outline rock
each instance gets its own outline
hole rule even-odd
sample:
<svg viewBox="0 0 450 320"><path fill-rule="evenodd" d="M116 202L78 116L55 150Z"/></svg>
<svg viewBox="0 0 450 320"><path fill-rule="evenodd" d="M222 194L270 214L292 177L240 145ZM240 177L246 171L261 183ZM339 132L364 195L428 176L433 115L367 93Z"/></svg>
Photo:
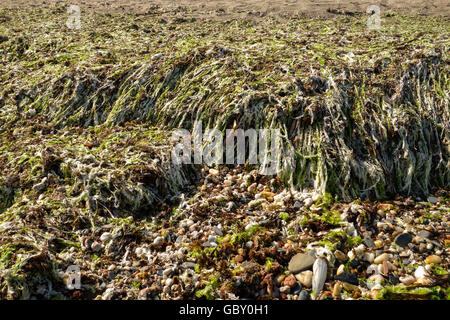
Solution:
<svg viewBox="0 0 450 320"><path fill-rule="evenodd" d="M283 282L284 286L288 286L289 288L293 288L297 283L296 279L292 276L289 276L285 278Z"/></svg>
<svg viewBox="0 0 450 320"><path fill-rule="evenodd" d="M371 238L367 237L366 236L363 240L363 242L368 248L373 247L375 247L375 244Z"/></svg>
<svg viewBox="0 0 450 320"><path fill-rule="evenodd" d="M156 245L160 245L164 240L165 239L161 236L159 236L155 238L153 244Z"/></svg>
<svg viewBox="0 0 450 320"><path fill-rule="evenodd" d="M424 267L423 266L419 266L415 271L414 273L414 277L417 279L423 278L424 277L428 275L428 273Z"/></svg>
<svg viewBox="0 0 450 320"><path fill-rule="evenodd" d="M383 246L383 242L381 240L377 240L375 241L374 242L374 243L376 247L377 248L381 248Z"/></svg>
<svg viewBox="0 0 450 320"><path fill-rule="evenodd" d="M306 290L302 290L299 295L298 299L301 300L310 300L310 295Z"/></svg>
<svg viewBox="0 0 450 320"><path fill-rule="evenodd" d="M412 276L404 276L406 277L401 277L399 278L400 282L406 285L410 285L414 283L417 280Z"/></svg>
<svg viewBox="0 0 450 320"><path fill-rule="evenodd" d="M373 264L371 265L367 268L366 273L369 275L375 274L375 275L379 274L378 265Z"/></svg>
<svg viewBox="0 0 450 320"><path fill-rule="evenodd" d="M338 268L336 272L337 276L338 275L342 274L345 270L345 265L341 264Z"/></svg>
<svg viewBox="0 0 450 320"><path fill-rule="evenodd" d="M195 269L196 264L193 262L185 262L182 264L182 268L187 269Z"/></svg>
<svg viewBox="0 0 450 320"><path fill-rule="evenodd" d="M294 203L294 209L300 209L302 205L301 202L297 201Z"/></svg>
<svg viewBox="0 0 450 320"><path fill-rule="evenodd" d="M327 261L322 258L318 258L320 259L316 259L313 265L313 273L312 286L312 290L317 294L321 293L320 292L323 288L327 275Z"/></svg>
<svg viewBox="0 0 450 320"><path fill-rule="evenodd" d="M427 201L433 204L437 204L439 201L436 197L432 196L431 196L427 198Z"/></svg>
<svg viewBox="0 0 450 320"><path fill-rule="evenodd" d="M342 289L342 284L339 282L338 282L334 285L332 295L334 299L338 299L340 298L340 294Z"/></svg>
<svg viewBox="0 0 450 320"><path fill-rule="evenodd" d="M367 279L369 280L376 284L380 284L380 285L384 283L384 277L378 274L376 274L371 276ZM371 287L370 289L372 289Z"/></svg>
<svg viewBox="0 0 450 320"><path fill-rule="evenodd" d="M219 227L215 226L214 226L213 230L218 236L222 237L223 235L223 233Z"/></svg>
<svg viewBox="0 0 450 320"><path fill-rule="evenodd" d="M355 285L348 283L344 282L343 284L342 282L343 287L345 290L354 292L355 291L360 291L359 287Z"/></svg>
<svg viewBox="0 0 450 320"><path fill-rule="evenodd" d="M346 272L344 272L340 274L335 276L335 280L337 280L348 283L356 285L358 285L358 280L356 275Z"/></svg>
<svg viewBox="0 0 450 320"><path fill-rule="evenodd" d="M308 255L300 253L292 257L289 263L288 268L289 271L295 274L308 269L312 267L315 261L315 258L309 255Z"/></svg>
<svg viewBox="0 0 450 320"><path fill-rule="evenodd" d="M305 208L309 209L308 208L313 204L313 200L310 198L308 198L304 200L304 204Z"/></svg>
<svg viewBox="0 0 450 320"><path fill-rule="evenodd" d="M299 295L301 292L303 288L302 289L302 285L297 282L296 282L294 286L291 289L292 294L297 295Z"/></svg>
<svg viewBox="0 0 450 320"><path fill-rule="evenodd" d="M438 264L442 262L442 261L441 257L440 257L436 255L431 255L429 256L425 259L425 263L428 264Z"/></svg>
<svg viewBox="0 0 450 320"><path fill-rule="evenodd" d="M375 264L381 264L385 261L389 260L390 259L390 255L388 253L384 253L380 255L375 258L374 261Z"/></svg>
<svg viewBox="0 0 450 320"><path fill-rule="evenodd" d="M428 231L424 230L422 230L418 232L417 235L422 238L427 239L429 239L430 238L432 234Z"/></svg>
<svg viewBox="0 0 450 320"><path fill-rule="evenodd" d="M309 270L297 274L295 277L304 287L308 288L311 288L312 286L312 282L313 272Z"/></svg>
<svg viewBox="0 0 450 320"><path fill-rule="evenodd" d="M112 237L111 233L107 232L105 232L100 236L100 240L103 242L107 242L112 239Z"/></svg>
<svg viewBox="0 0 450 320"><path fill-rule="evenodd" d="M208 238L208 242L211 243L216 243L217 241L217 240L216 236L212 235L211 234Z"/></svg>
<svg viewBox="0 0 450 320"><path fill-rule="evenodd" d="M104 246L100 243L96 241L94 241L91 246L91 249L95 252L96 252L100 251L103 247Z"/></svg>
<svg viewBox="0 0 450 320"><path fill-rule="evenodd" d="M364 260L370 263L373 263L375 258L375 254L372 252L365 252L363 256L363 260Z"/></svg>
<svg viewBox="0 0 450 320"><path fill-rule="evenodd" d="M231 211L236 206L234 202L231 201L227 203L226 208L227 211Z"/></svg>
<svg viewBox="0 0 450 320"><path fill-rule="evenodd" d="M341 251L340 250L336 250L334 253L335 257L342 262L346 262L348 260L346 255Z"/></svg>
<svg viewBox="0 0 450 320"><path fill-rule="evenodd" d="M395 285L397 285L399 282L399 278L393 274L391 273L389 276L388 280L390 284Z"/></svg>
<svg viewBox="0 0 450 320"><path fill-rule="evenodd" d="M401 233L396 237L394 241L395 243L396 244L402 247L407 247L410 242L411 244L411 242L413 238L409 233Z"/></svg>

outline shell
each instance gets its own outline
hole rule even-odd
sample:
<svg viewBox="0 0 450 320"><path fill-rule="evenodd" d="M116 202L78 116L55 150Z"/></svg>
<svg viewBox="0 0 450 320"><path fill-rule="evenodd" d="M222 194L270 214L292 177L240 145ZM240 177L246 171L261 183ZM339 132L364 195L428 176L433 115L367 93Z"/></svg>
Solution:
<svg viewBox="0 0 450 320"><path fill-rule="evenodd" d="M322 258L318 258L314 263L313 268L313 272L312 289L316 294L320 293L324 285L327 275L327 261Z"/></svg>

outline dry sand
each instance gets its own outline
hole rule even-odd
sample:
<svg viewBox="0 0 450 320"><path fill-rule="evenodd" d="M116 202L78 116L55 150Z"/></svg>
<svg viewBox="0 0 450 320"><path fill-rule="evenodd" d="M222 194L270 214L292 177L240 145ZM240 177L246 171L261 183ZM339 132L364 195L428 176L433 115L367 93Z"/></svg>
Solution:
<svg viewBox="0 0 450 320"><path fill-rule="evenodd" d="M31 6L79 5L82 10L93 10L105 12L130 12L143 13L158 8L162 11L167 10L179 9L180 15L183 14L199 18L210 18L227 19L239 17L254 18L260 19L267 16L286 17L299 15L314 16L330 16L338 14L352 14L365 13L369 5L378 5L382 12L392 11L400 13L415 15L437 15L450 16L450 0L437 0L433 1L419 0L385 0L377 1L371 0L367 1L331 0L272 0L268 1L256 0L140 0L118 0L114 1L96 0L0 0L0 6L12 7Z"/></svg>

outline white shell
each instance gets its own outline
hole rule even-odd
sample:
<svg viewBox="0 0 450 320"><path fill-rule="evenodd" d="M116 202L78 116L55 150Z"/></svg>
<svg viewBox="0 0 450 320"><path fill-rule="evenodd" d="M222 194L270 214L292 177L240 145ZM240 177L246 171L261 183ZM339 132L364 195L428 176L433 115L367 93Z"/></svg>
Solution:
<svg viewBox="0 0 450 320"><path fill-rule="evenodd" d="M312 290L317 294L319 294L323 287L327 276L327 262L324 258L319 258L314 262L313 269L313 273Z"/></svg>

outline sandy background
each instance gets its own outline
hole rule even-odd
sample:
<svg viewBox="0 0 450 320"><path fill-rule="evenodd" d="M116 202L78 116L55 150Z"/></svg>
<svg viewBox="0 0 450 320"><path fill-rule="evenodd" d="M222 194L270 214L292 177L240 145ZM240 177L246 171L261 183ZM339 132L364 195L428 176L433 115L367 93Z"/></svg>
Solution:
<svg viewBox="0 0 450 320"><path fill-rule="evenodd" d="M129 12L144 13L159 7L160 11L177 9L189 15L208 18L215 17L225 19L240 17L252 17L259 18L267 16L285 17L298 15L317 16L330 16L338 14L350 14L365 13L368 5L378 5L382 12L391 11L416 15L424 14L450 16L450 0L437 0L433 1L421 0L371 0L367 1L331 0L272 0L268 1L258 0L118 0L114 1L98 0L0 0L0 6L6 7L33 6L78 5L83 10L93 10L105 12Z"/></svg>

